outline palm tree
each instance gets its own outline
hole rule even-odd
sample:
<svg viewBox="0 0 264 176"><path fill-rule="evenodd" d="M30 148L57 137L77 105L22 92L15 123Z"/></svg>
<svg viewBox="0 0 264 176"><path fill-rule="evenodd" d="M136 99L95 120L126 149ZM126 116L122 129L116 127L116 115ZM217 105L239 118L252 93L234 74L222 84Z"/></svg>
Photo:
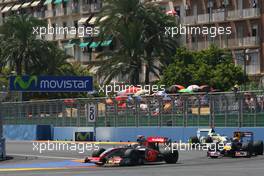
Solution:
<svg viewBox="0 0 264 176"><path fill-rule="evenodd" d="M141 56L143 51L142 48L142 37L141 33L143 29L142 23L140 21L137 17L138 11L140 11L143 7L139 0L107 0L106 5L102 8L102 12L98 18L98 22L101 28L101 38L104 39L111 37L119 46L118 50L102 52L97 58L102 58L102 62L97 62L95 65L99 67L97 74L104 77L104 81L109 82L114 78L119 75L127 75L130 79L130 84L138 84L140 79L139 75L142 70L142 63ZM101 18L108 16L106 20L99 22Z"/></svg>
<svg viewBox="0 0 264 176"><path fill-rule="evenodd" d="M36 37L33 33L33 27L39 26L44 24L43 22L31 17L23 15L19 16L11 16L6 22L0 29L0 33L2 34L3 38L2 45L1 45L3 52L1 58L2 62L7 63L15 67L17 74L21 75L23 72L27 73L29 64L40 57L43 53L41 49L45 47L46 42L44 40L36 39Z"/></svg>
<svg viewBox="0 0 264 176"><path fill-rule="evenodd" d="M26 15L16 15L8 18L8 20L0 28L0 33L2 37L0 49L1 53L0 58L0 63L10 66L12 70L16 70L17 75L26 74L61 74L61 66L67 64L66 61L67 57L62 50L59 49L58 46L51 42L46 41L42 39L33 33L33 28L36 27L44 26L47 24L42 21L30 16Z"/></svg>
<svg viewBox="0 0 264 176"><path fill-rule="evenodd" d="M139 77L144 65L146 68L145 83L149 84L149 76L151 72L158 77L160 68L156 63L163 65L167 61L164 59L174 53L177 43L175 39L167 38L165 35L165 27L175 25L176 20L166 15L157 7L148 3L143 3L139 0L106 0L106 4L103 8L98 21L101 28L101 36L103 39L111 37L115 40L118 46L117 50L104 52L97 57L102 58L109 58L97 63L99 67L98 71L99 75L106 75L107 81L109 81L117 75L128 75L132 84L139 84ZM101 21L99 20L107 16L107 19Z"/></svg>
<svg viewBox="0 0 264 176"><path fill-rule="evenodd" d="M36 59L37 60L33 60L34 64L31 64L29 67L31 74L38 75L42 74L47 75L72 75L74 72L72 65L68 62L67 63L67 59L71 56L66 55L64 51L59 48L58 48L56 44L51 42L47 42L44 49L43 47L42 50L45 54L46 53L45 57L41 57Z"/></svg>
<svg viewBox="0 0 264 176"><path fill-rule="evenodd" d="M178 38L172 38L165 35L165 27L176 26L176 19L173 17L167 15L163 12L156 6L147 4L142 18L144 26L144 30L142 33L144 41L144 59L146 71L145 69L145 83L149 85L150 79L150 73L152 73L159 78L159 74L164 66L166 66L170 62L168 58L172 57L175 53L178 46Z"/></svg>
<svg viewBox="0 0 264 176"><path fill-rule="evenodd" d="M130 77L130 83L135 85L139 83L140 80L139 75L140 71L141 73L142 65L141 57L142 49L141 37L140 33L141 29L140 24L131 23L126 26L121 26L121 24L117 30L119 34L118 37L118 43L122 43L118 49L114 51L107 51L102 53L97 57L102 58L109 57L96 64L99 66L97 73L100 76L106 75L105 78L106 82L110 82L114 78L119 75L126 75Z"/></svg>

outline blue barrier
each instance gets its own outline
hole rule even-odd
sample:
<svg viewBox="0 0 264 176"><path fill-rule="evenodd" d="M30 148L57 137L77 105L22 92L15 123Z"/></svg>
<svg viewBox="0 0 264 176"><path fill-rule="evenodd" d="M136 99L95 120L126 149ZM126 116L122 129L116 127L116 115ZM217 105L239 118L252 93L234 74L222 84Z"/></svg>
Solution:
<svg viewBox="0 0 264 176"><path fill-rule="evenodd" d="M4 137L8 140L52 140L53 135L52 128L50 125L4 125L3 128L3 133Z"/></svg>
<svg viewBox="0 0 264 176"><path fill-rule="evenodd" d="M4 137L8 140L36 140L37 135L36 128L37 130L36 125L4 125L3 128L3 133Z"/></svg>
<svg viewBox="0 0 264 176"><path fill-rule="evenodd" d="M189 138L196 135L197 127L185 127L187 128L179 127L142 127L138 128L128 127L121 128L121 127L116 128L114 127L97 127L96 130L96 137L97 141L135 141L137 135L152 136L165 136L172 139L174 141L178 141L180 140L184 142L188 141ZM75 136L75 132L93 132L93 127L54 127L47 125L4 125L3 131L4 137L8 140L70 140L74 140ZM227 127L225 128L215 128L217 133L231 137L234 131L238 130L245 131L250 131L254 132L256 140L264 140L264 127L256 128L245 128Z"/></svg>
<svg viewBox="0 0 264 176"><path fill-rule="evenodd" d="M96 131L96 136L97 140L106 141L135 141L137 135L152 136L164 136L170 138L174 141L178 141L180 140L184 142L187 142L190 137L196 135L197 127L189 127L185 128L181 127L176 128L164 127L156 127L134 128L124 128L104 127L99 127ZM232 137L234 131L240 130L243 131L250 131L254 132L255 138L255 140L264 140L264 128L237 128L233 127L235 128L215 128L216 132L222 135L225 135L229 137Z"/></svg>

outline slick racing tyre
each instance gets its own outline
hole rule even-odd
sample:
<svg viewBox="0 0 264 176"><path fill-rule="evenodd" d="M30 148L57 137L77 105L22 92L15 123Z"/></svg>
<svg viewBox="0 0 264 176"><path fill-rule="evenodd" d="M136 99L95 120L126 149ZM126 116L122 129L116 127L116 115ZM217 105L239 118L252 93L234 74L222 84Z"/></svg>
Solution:
<svg viewBox="0 0 264 176"><path fill-rule="evenodd" d="M195 144L200 143L200 142L197 136L194 136L190 138L190 143Z"/></svg>
<svg viewBox="0 0 264 176"><path fill-rule="evenodd" d="M179 156L178 150L174 150L172 153L172 150L167 150L164 148L160 148L160 152L162 155L165 162L169 164L173 164L177 163Z"/></svg>
<svg viewBox="0 0 264 176"><path fill-rule="evenodd" d="M253 144L254 152L256 155L263 155L263 141L255 141Z"/></svg>
<svg viewBox="0 0 264 176"><path fill-rule="evenodd" d="M242 150L247 151L248 152L248 156L246 157L251 157L254 150L253 149L253 144L249 142L245 142L247 143L243 143L242 146Z"/></svg>
<svg viewBox="0 0 264 176"><path fill-rule="evenodd" d="M140 158L141 160L140 156L141 158L139 151L134 149L127 149L124 154L124 158L128 158L130 161L131 162L127 165L136 165L140 164Z"/></svg>
<svg viewBox="0 0 264 176"><path fill-rule="evenodd" d="M213 143L213 139L211 137L207 137L205 140L205 143Z"/></svg>
<svg viewBox="0 0 264 176"><path fill-rule="evenodd" d="M101 154L102 153L106 150L104 148L100 148L97 150L93 151L92 156L93 157L99 157Z"/></svg>

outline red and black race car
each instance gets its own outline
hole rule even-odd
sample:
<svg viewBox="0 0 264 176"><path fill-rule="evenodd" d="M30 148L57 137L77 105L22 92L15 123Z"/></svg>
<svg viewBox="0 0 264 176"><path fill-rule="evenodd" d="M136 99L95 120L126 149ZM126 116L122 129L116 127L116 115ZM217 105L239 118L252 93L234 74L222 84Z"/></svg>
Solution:
<svg viewBox="0 0 264 176"><path fill-rule="evenodd" d="M149 137L145 140L142 136L136 145L123 146L114 148L110 148L106 150L101 148L93 153L91 157L85 158L85 162L95 163L96 165L113 166L113 165L118 166L124 166L141 165L149 163L158 162L164 161L171 164L178 162L178 151L172 148L171 142L167 138L161 137Z"/></svg>

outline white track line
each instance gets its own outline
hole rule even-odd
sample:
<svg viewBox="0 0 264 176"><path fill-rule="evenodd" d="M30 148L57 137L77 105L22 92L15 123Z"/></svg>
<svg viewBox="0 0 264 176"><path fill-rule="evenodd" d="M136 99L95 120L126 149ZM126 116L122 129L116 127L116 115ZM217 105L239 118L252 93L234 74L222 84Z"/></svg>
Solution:
<svg viewBox="0 0 264 176"><path fill-rule="evenodd" d="M82 158L65 157L53 156L34 155L31 155L23 154L9 153L6 155L16 156L31 157L43 158L58 159L64 159L75 160L84 159Z"/></svg>

